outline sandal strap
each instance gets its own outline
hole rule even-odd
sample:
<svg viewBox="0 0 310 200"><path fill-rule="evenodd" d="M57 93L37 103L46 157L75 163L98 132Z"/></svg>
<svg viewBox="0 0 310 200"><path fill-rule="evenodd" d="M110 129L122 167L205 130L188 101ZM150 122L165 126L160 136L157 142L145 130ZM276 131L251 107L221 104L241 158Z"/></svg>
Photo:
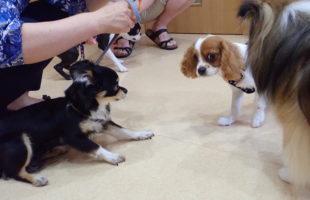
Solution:
<svg viewBox="0 0 310 200"><path fill-rule="evenodd" d="M154 40L161 34L168 31L166 30L168 29L161 29L157 30L156 32L154 32L151 30L153 33L150 37L153 41Z"/></svg>
<svg viewBox="0 0 310 200"><path fill-rule="evenodd" d="M114 47L114 49L119 50L124 50L128 53L126 54L130 54L132 52L132 48L128 47Z"/></svg>
<svg viewBox="0 0 310 200"><path fill-rule="evenodd" d="M159 46L163 48L167 48L168 43L174 40L175 39L171 38L170 39L163 41L159 43Z"/></svg>
<svg viewBox="0 0 310 200"><path fill-rule="evenodd" d="M122 36L119 36L114 42L114 44L118 43L119 40L124 39Z"/></svg>

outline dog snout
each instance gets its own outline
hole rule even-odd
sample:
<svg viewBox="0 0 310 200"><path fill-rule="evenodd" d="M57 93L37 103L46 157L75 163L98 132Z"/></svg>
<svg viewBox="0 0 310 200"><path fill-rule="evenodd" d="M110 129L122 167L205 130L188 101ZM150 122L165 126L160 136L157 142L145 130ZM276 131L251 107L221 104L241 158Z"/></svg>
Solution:
<svg viewBox="0 0 310 200"><path fill-rule="evenodd" d="M207 69L204 67L199 67L198 70L199 75L203 76L206 75Z"/></svg>
<svg viewBox="0 0 310 200"><path fill-rule="evenodd" d="M126 88L122 87L119 88L126 94L128 93L128 90Z"/></svg>

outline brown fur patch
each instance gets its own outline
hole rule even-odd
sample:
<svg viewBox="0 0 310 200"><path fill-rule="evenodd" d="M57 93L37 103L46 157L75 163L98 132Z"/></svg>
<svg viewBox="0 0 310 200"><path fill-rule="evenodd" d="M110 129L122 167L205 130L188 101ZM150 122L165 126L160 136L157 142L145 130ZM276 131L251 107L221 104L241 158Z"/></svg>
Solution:
<svg viewBox="0 0 310 200"><path fill-rule="evenodd" d="M198 77L196 73L196 69L198 61L198 60L195 59L195 54L197 57L197 53L194 48L194 43L192 46L188 48L185 54L184 54L181 66L181 70L183 74L187 77L192 78L196 78Z"/></svg>
<svg viewBox="0 0 310 200"><path fill-rule="evenodd" d="M97 133L102 131L103 127L101 123L96 121L90 120L85 120L81 122L80 122L79 126L82 132L86 134L94 132Z"/></svg>
<svg viewBox="0 0 310 200"><path fill-rule="evenodd" d="M224 80L238 80L241 78L241 74L245 66L243 59L239 51L236 46L235 46L230 42L223 40L221 43L222 58L221 59L221 69L223 76Z"/></svg>

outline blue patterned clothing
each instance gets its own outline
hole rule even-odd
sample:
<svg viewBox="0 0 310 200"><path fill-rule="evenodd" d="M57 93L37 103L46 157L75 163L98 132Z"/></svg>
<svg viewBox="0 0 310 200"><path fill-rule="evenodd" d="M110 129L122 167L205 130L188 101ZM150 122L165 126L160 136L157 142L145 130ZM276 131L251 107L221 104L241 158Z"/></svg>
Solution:
<svg viewBox="0 0 310 200"><path fill-rule="evenodd" d="M29 3L29 0L0 0L0 68L5 68L24 64L22 53L22 44L21 27L23 23L20 17L22 11L26 8ZM72 15L86 11L86 5L85 0L43 0L58 7L62 10L67 12Z"/></svg>

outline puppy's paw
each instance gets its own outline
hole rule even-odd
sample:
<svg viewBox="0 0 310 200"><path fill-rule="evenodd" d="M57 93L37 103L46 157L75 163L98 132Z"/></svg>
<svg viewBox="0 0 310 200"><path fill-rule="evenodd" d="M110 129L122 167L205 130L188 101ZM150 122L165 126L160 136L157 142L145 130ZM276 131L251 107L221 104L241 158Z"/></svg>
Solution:
<svg viewBox="0 0 310 200"><path fill-rule="evenodd" d="M124 157L121 155L116 153L112 153L110 152L108 156L107 154L105 160L109 163L113 165L118 165L118 164L123 162L125 161L125 157Z"/></svg>
<svg viewBox="0 0 310 200"><path fill-rule="evenodd" d="M288 168L284 167L282 169L281 167L278 171L278 175L282 181L287 182L285 183L290 183L292 182L291 179L290 173Z"/></svg>
<svg viewBox="0 0 310 200"><path fill-rule="evenodd" d="M230 116L228 117L222 117L218 119L218 125L223 126L230 126L234 123L234 119Z"/></svg>
<svg viewBox="0 0 310 200"><path fill-rule="evenodd" d="M136 132L134 138L132 139L137 140L143 140L152 139L152 138L154 135L155 134L151 131L142 131L140 132Z"/></svg>
<svg viewBox="0 0 310 200"><path fill-rule="evenodd" d="M252 127L255 128L261 127L265 119L265 116L263 112L256 112L253 118L252 123Z"/></svg>
<svg viewBox="0 0 310 200"><path fill-rule="evenodd" d="M38 176L40 177L34 177L33 181L33 185L37 187L41 187L47 185L48 183L48 179L44 178L46 177L42 177Z"/></svg>
<svg viewBox="0 0 310 200"><path fill-rule="evenodd" d="M121 65L122 66L118 66L120 72L127 72L128 70L125 66Z"/></svg>

